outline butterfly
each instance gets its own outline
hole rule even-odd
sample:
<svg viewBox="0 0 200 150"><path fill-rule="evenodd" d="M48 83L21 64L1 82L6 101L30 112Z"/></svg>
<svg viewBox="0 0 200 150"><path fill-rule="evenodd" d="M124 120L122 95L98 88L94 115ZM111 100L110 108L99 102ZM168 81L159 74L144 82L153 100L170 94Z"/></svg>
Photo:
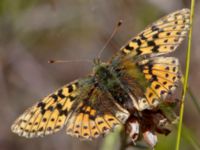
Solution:
<svg viewBox="0 0 200 150"><path fill-rule="evenodd" d="M139 123L143 121L143 116L149 112L156 110L159 106L165 102L167 96L171 94L176 88L181 75L178 58L160 56L174 51L180 45L190 28L190 9L183 9L172 13L160 19L147 27L146 29L130 40L118 51L116 55L107 62L102 62L98 59L95 59L92 73L86 77L74 81L62 87L55 92L47 96L25 111L14 123L11 128L11 130L21 136L29 138L44 136L60 131L65 125L67 134L84 139L92 139L104 134L108 133L113 130L116 126L125 124L130 116L133 118L140 118L136 121L129 122L135 130L134 133L139 133Z"/></svg>

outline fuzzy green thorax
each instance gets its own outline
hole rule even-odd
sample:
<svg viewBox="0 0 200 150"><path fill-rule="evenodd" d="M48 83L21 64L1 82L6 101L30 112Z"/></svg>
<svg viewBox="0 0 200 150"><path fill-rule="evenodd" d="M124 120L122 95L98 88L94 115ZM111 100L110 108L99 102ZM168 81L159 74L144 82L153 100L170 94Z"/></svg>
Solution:
<svg viewBox="0 0 200 150"><path fill-rule="evenodd" d="M118 85L116 84L120 84L116 76L113 72L111 72L110 68L109 68L107 63L103 63L99 62L95 64L94 71L95 76L98 81L103 88L108 89L114 88L114 87Z"/></svg>

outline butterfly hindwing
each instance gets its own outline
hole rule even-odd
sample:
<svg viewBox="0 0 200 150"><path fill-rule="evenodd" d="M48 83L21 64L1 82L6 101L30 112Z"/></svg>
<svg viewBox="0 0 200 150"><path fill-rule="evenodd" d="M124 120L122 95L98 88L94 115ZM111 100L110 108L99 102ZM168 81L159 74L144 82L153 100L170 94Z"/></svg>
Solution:
<svg viewBox="0 0 200 150"><path fill-rule="evenodd" d="M146 79L149 81L150 85L151 86L148 86L146 90L145 95L150 105L154 106L155 107L158 105L160 100L164 100L168 94L171 94L177 86L179 80L181 76L180 70L179 67L179 63L178 59L171 57L154 57L156 58L147 59L142 61L138 63L138 65L141 69L141 70L144 74Z"/></svg>
<svg viewBox="0 0 200 150"><path fill-rule="evenodd" d="M109 95L108 93L104 92L97 87L93 88L95 89L91 89L90 95L80 103L70 118L68 123L66 132L71 135L74 136L84 139L92 139L104 134L111 130L112 130L118 125L125 122L126 119L128 118L129 114L126 110L122 109L119 105L115 103Z"/></svg>

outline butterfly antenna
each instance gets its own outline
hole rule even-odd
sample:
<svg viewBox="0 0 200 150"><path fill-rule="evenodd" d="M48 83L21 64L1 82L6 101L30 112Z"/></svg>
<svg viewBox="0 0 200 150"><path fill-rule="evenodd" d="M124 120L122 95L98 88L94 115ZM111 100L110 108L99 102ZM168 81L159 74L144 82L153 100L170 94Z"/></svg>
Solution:
<svg viewBox="0 0 200 150"><path fill-rule="evenodd" d="M104 45L101 49L98 54L98 59L100 59L101 55L102 54L104 50L110 42L114 36L117 32L119 28L122 24L123 21L121 20L119 20L116 25L111 35Z"/></svg>
<svg viewBox="0 0 200 150"><path fill-rule="evenodd" d="M70 63L79 62L77 63L83 62L92 63L92 60L84 59L83 60L79 59L80 60L50 60L47 62L51 64L58 63Z"/></svg>

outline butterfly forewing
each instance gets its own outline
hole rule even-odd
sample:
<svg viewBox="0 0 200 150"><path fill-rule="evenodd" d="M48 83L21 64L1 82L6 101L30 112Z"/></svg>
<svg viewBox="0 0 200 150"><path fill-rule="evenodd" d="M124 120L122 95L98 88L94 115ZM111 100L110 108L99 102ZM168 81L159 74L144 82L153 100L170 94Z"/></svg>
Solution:
<svg viewBox="0 0 200 150"><path fill-rule="evenodd" d="M80 93L83 88L87 88L88 85L89 87L88 79L84 79L82 80L78 80L64 86L58 90L54 93L46 97L40 102L39 102L27 110L16 120L12 126L12 131L22 136L29 137L27 138L41 136L53 133L61 129L65 124L67 120L69 115L73 112L72 107L74 103L80 94Z"/></svg>
<svg viewBox="0 0 200 150"><path fill-rule="evenodd" d="M135 37L129 41L126 45L122 47L120 51L120 55L137 56L147 55L154 56L163 54L168 53L174 51L183 39L188 31L190 26L189 22L190 16L189 9L184 9L177 11L162 18L156 22L149 26L143 31Z"/></svg>

